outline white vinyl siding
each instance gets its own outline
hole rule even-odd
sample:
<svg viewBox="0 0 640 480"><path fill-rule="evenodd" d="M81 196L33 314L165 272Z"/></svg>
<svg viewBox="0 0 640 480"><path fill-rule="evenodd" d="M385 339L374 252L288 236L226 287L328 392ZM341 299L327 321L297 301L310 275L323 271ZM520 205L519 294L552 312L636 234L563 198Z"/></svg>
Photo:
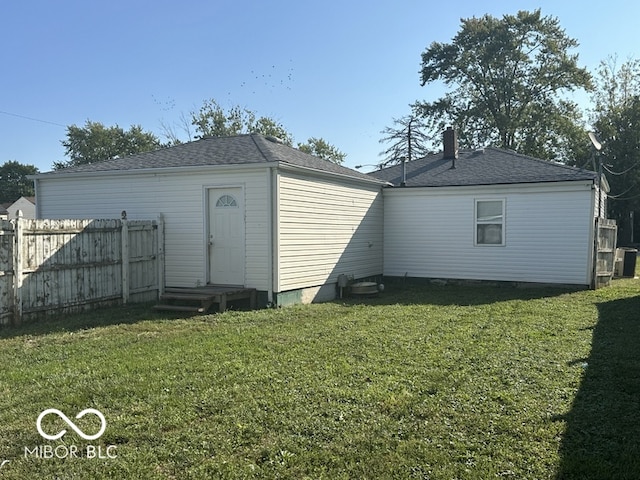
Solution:
<svg viewBox="0 0 640 480"><path fill-rule="evenodd" d="M269 217L268 169L246 169L215 171L211 169L193 170L187 172L155 173L138 173L133 171L113 175L41 177L38 182L39 217L44 218L119 218L124 209L130 219L154 218L159 214L164 215L165 229L166 286L191 287L205 284L207 276L206 221L206 191L209 186L241 185L244 189L246 212L245 248L246 256L245 285L266 291L269 287Z"/></svg>
<svg viewBox="0 0 640 480"><path fill-rule="evenodd" d="M382 274L383 209L382 196L379 186L356 185L345 181L316 178L310 175L302 176L287 172L279 176L278 200L279 210L277 269L279 273L279 285L275 286L277 292L322 285L335 282L340 274L351 275L358 278Z"/></svg>
<svg viewBox="0 0 640 480"><path fill-rule="evenodd" d="M435 278L554 283L589 285L592 260L593 198L592 184L588 182L564 182L560 183L475 187L456 187L385 189L384 275ZM504 199L505 212L504 248L479 248L474 241L476 234L475 201Z"/></svg>

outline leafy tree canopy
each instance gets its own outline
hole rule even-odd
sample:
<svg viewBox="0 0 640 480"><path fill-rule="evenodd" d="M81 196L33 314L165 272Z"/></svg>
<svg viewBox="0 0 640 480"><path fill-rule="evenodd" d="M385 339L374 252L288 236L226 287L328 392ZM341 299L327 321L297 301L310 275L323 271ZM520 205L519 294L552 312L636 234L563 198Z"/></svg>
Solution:
<svg viewBox="0 0 640 480"><path fill-rule="evenodd" d="M514 15L506 15L499 19L489 15L478 18L462 19L460 30L450 43L433 42L422 55L421 72L422 86L439 80L453 89L443 97L432 102L419 102L415 105L422 113L429 128L432 141L439 143L441 133L447 125L454 125L458 129L460 146L468 148L491 144L548 159L565 159L572 156L571 146L577 132L581 133L581 116L575 104L562 98L562 94L577 89L590 89L592 85L589 72L577 65L578 56L569 52L578 45L576 40L567 36L556 18L542 16L540 9L533 12L521 11Z"/></svg>
<svg viewBox="0 0 640 480"><path fill-rule="evenodd" d="M0 168L0 203L12 203L23 196L34 196L34 190L33 181L26 177L38 173L38 168L32 165L25 165L15 161L6 161Z"/></svg>
<svg viewBox="0 0 640 480"><path fill-rule="evenodd" d="M602 145L602 150L598 153L611 188L608 213L610 217L616 219L619 227L619 238L622 244L630 243L632 227L631 212L638 212L634 230L640 231L640 60L630 60L618 67L615 57L601 62L596 79L596 89L593 97L595 105L593 123L595 131ZM639 237L633 238L637 242Z"/></svg>
<svg viewBox="0 0 640 480"><path fill-rule="evenodd" d="M195 138L216 137L255 133L278 138L286 145L293 146L294 142L291 134L281 123L270 117L258 116L254 111L238 106L234 106L226 110L213 99L205 101L198 111L191 114L191 123L196 129ZM298 143L297 147L302 151L339 164L343 162L346 154L322 138L310 137L306 143ZM176 142L175 134L171 141ZM165 131L171 130L165 127Z"/></svg>
<svg viewBox="0 0 640 480"><path fill-rule="evenodd" d="M192 113L192 123L196 129L196 138L229 136L252 133L258 133L267 136L277 137L290 147L293 143L291 134L277 121L268 117L257 117L256 113L248 109L237 106L230 107L226 112L213 98L205 101L198 111Z"/></svg>
<svg viewBox="0 0 640 480"><path fill-rule="evenodd" d="M66 139L61 142L69 159L65 162L58 162L54 163L54 169L59 169L113 159L157 149L162 146L160 141L152 132L145 132L140 125L133 125L126 131L117 125L108 128L99 122L94 122L87 120L83 127L72 125L67 127Z"/></svg>
<svg viewBox="0 0 640 480"><path fill-rule="evenodd" d="M306 153L340 164L344 161L346 154L341 151L321 138L310 137L306 143L298 143L298 149Z"/></svg>

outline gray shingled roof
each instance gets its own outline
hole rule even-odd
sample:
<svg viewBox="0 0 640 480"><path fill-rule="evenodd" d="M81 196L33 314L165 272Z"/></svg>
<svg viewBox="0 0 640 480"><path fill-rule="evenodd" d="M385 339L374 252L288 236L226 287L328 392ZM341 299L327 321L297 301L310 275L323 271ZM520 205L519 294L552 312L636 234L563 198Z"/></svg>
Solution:
<svg viewBox="0 0 640 480"><path fill-rule="evenodd" d="M276 162L350 177L371 182L376 180L370 176L308 154L283 144L278 143L258 134L247 134L227 137L207 138L158 150L90 164L67 168L42 174L41 176L62 175L72 173L84 173L118 171L133 171L143 169L168 168L196 166L256 164Z"/></svg>
<svg viewBox="0 0 640 480"><path fill-rule="evenodd" d="M442 153L431 155L406 163L406 187L466 186L481 185L530 183L590 180L597 180L597 173L535 158L492 147L487 147L480 150L461 150L455 162L456 169L452 168L452 159L444 159ZM402 165L396 165L369 173L373 177L396 185L400 185L402 177Z"/></svg>

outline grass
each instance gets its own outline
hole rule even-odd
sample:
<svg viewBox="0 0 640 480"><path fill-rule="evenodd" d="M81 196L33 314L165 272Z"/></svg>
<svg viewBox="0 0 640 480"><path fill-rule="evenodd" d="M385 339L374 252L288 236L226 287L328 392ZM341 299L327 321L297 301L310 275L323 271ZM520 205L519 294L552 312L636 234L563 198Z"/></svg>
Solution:
<svg viewBox="0 0 640 480"><path fill-rule="evenodd" d="M178 319L151 313L147 306L132 306L0 330L0 464L0 478L135 479L283 478L308 479L569 479L640 478L640 283L636 280L617 280L612 287L594 291L443 286L391 286L384 295L366 302L348 301L252 312L237 312ZM70 432L56 442L43 439L36 430L36 418L46 408L57 408L71 417L87 407L99 409L107 419L105 435L94 441L81 440L61 419L48 415L42 427L51 434L66 428ZM117 458L37 458L24 450L47 444L62 454L73 445L85 452L87 444L105 449L114 445ZM96 417L89 415L74 422L86 433L97 431Z"/></svg>

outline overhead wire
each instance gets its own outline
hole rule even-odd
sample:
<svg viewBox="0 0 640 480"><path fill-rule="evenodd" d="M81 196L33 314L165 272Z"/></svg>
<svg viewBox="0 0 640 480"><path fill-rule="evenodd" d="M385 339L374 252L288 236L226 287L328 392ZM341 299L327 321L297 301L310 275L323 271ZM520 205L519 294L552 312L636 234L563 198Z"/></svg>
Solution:
<svg viewBox="0 0 640 480"><path fill-rule="evenodd" d="M603 169L607 171L609 173L616 176L624 175L625 174L637 167L640 166L640 160L626 170L622 172L615 172L608 168L607 165L603 163Z"/></svg>
<svg viewBox="0 0 640 480"><path fill-rule="evenodd" d="M57 126L65 128L68 126L66 125L62 125L62 124L50 121L27 116L5 111L0 110L0 114L2 114L15 117L24 119L38 122Z"/></svg>

